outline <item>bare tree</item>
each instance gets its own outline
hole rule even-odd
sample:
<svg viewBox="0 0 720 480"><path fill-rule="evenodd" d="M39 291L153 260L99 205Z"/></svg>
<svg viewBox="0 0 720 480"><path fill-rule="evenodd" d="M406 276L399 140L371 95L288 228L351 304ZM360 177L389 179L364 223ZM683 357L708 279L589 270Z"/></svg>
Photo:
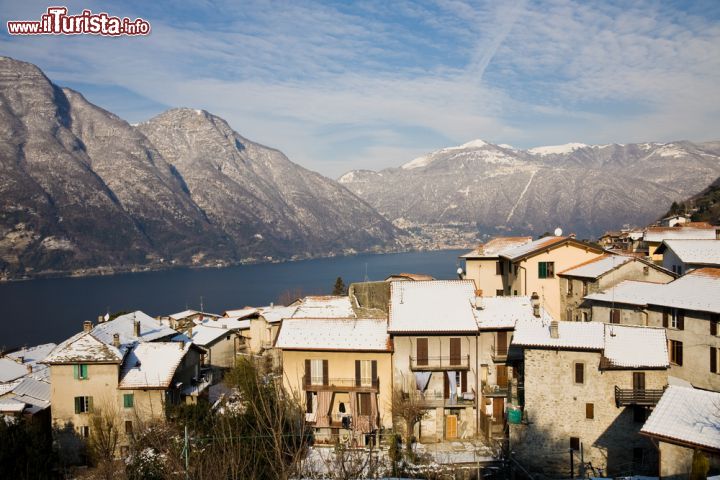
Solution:
<svg viewBox="0 0 720 480"><path fill-rule="evenodd" d="M88 452L93 460L97 465L99 472L104 479L111 480L115 477L116 470L115 458L120 435L119 428L119 415L117 407L112 401L105 401L101 407L95 407L90 417L89 422Z"/></svg>
<svg viewBox="0 0 720 480"><path fill-rule="evenodd" d="M407 393L397 388L393 393L391 407L394 419L399 419L403 421L404 434L404 438L407 449L410 450L412 445L414 427L428 415L428 411L422 404L420 395L415 390Z"/></svg>

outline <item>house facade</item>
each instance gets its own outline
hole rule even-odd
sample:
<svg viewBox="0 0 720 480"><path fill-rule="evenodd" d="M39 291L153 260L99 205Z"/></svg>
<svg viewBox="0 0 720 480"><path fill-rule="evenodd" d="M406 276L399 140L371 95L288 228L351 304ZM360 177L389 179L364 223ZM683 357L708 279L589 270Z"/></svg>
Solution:
<svg viewBox="0 0 720 480"><path fill-rule="evenodd" d="M663 267L679 275L682 275L694 269L708 267L720 268L720 239L711 239L707 240L666 240L657 248L656 253L662 255Z"/></svg>
<svg viewBox="0 0 720 480"><path fill-rule="evenodd" d="M658 401L667 383L667 352L665 332L660 328L608 325L598 323L544 322L518 322L511 348L515 366L518 371L518 391L517 406L522 409L522 421L510 424L510 447L521 464L532 471L551 476L613 476L655 472L657 462L655 446L639 433L649 412ZM570 454L575 468L570 472Z"/></svg>
<svg viewBox="0 0 720 480"><path fill-rule="evenodd" d="M582 304L586 295L610 288L625 280L633 280L656 283L667 283L675 279L675 275L651 262L637 257L606 254L559 273L560 281L560 320L567 321L590 321L592 313L590 308ZM598 321L611 321L608 319L598 319Z"/></svg>
<svg viewBox="0 0 720 480"><path fill-rule="evenodd" d="M359 446L364 445L382 429L391 429L393 424L391 406L393 389L392 366L392 343L387 332L386 319L332 318L284 319L278 335L276 346L282 357L282 373L285 387L295 394L305 407L307 423L313 427L315 442L332 443L339 441L347 441Z"/></svg>
<svg viewBox="0 0 720 480"><path fill-rule="evenodd" d="M587 296L586 300L590 306L593 320L612 318L619 324L643 325L666 328L667 332L671 376L685 380L697 388L720 391L720 269L703 267L666 284L655 284L643 282L625 281L612 288Z"/></svg>
<svg viewBox="0 0 720 480"><path fill-rule="evenodd" d="M479 334L474 312L476 295L473 281L469 280L445 281L391 282L388 330L392 337L394 346L393 365L393 382L399 395L416 398L427 409L427 415L416 427L415 436L422 441L439 441L468 438L476 434L479 421L476 405L479 394L478 382Z"/></svg>
<svg viewBox="0 0 720 480"><path fill-rule="evenodd" d="M460 256L465 262L465 278L474 281L476 288L482 291L482 296L487 297L502 296L506 294L503 282L503 268L505 264L498 256L504 251L532 242L532 237L524 237L495 237L472 251Z"/></svg>

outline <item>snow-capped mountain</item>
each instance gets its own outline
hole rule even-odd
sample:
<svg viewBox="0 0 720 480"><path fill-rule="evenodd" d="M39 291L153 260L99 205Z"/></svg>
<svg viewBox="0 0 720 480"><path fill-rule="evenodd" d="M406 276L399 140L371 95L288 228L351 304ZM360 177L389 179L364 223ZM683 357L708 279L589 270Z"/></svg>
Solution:
<svg viewBox="0 0 720 480"><path fill-rule="evenodd" d="M371 207L336 182L294 164L279 151L253 143L234 132L224 120L204 112L184 109L172 110L136 127L87 101L80 93L54 85L35 65L0 56L0 278L105 267L111 270L179 265L201 265L280 258L294 258L393 248L399 231Z"/></svg>
<svg viewBox="0 0 720 480"><path fill-rule="evenodd" d="M520 150L507 145L496 145L479 139L459 146L440 149L399 166L377 172L362 170L349 172L338 180L391 220L406 227L417 225L475 225L482 233L493 234L507 232L538 234L562 226L565 231L588 237L599 235L606 230L628 224L643 225L656 219L673 200L682 199L701 190L720 174L720 149L717 142L698 144L688 142L594 145L577 143Z"/></svg>

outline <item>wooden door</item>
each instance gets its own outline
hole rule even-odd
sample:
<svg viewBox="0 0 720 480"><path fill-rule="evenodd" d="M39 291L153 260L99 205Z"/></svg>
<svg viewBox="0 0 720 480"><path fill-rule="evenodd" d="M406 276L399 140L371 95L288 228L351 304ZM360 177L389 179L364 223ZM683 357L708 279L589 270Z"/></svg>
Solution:
<svg viewBox="0 0 720 480"><path fill-rule="evenodd" d="M417 366L428 366L428 338L418 338L416 348L417 349L416 354L416 362Z"/></svg>
<svg viewBox="0 0 720 480"><path fill-rule="evenodd" d="M446 439L457 439L457 415L447 415L445 424L446 424L445 432Z"/></svg>
<svg viewBox="0 0 720 480"><path fill-rule="evenodd" d="M461 365L461 338L450 338L450 365Z"/></svg>
<svg viewBox="0 0 720 480"><path fill-rule="evenodd" d="M498 386L502 388L507 388L508 384L508 377L507 366L503 365L496 365L497 380L496 381Z"/></svg>
<svg viewBox="0 0 720 480"><path fill-rule="evenodd" d="M636 390L644 390L645 388L645 373L643 372L633 372L633 389Z"/></svg>
<svg viewBox="0 0 720 480"><path fill-rule="evenodd" d="M496 421L504 421L504 410L505 398L493 398L493 416Z"/></svg>

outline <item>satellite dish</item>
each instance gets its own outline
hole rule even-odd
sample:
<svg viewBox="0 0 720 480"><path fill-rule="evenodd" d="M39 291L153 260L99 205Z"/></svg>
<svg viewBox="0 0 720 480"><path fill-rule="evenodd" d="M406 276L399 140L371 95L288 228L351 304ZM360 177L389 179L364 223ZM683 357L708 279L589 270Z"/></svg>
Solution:
<svg viewBox="0 0 720 480"><path fill-rule="evenodd" d="M460 266L457 270L457 274L460 275L464 274L463 273L463 270Z"/></svg>
<svg viewBox="0 0 720 480"><path fill-rule="evenodd" d="M562 229L558 227L559 228L556 228L554 232L555 236L561 236L563 232L562 233Z"/></svg>

